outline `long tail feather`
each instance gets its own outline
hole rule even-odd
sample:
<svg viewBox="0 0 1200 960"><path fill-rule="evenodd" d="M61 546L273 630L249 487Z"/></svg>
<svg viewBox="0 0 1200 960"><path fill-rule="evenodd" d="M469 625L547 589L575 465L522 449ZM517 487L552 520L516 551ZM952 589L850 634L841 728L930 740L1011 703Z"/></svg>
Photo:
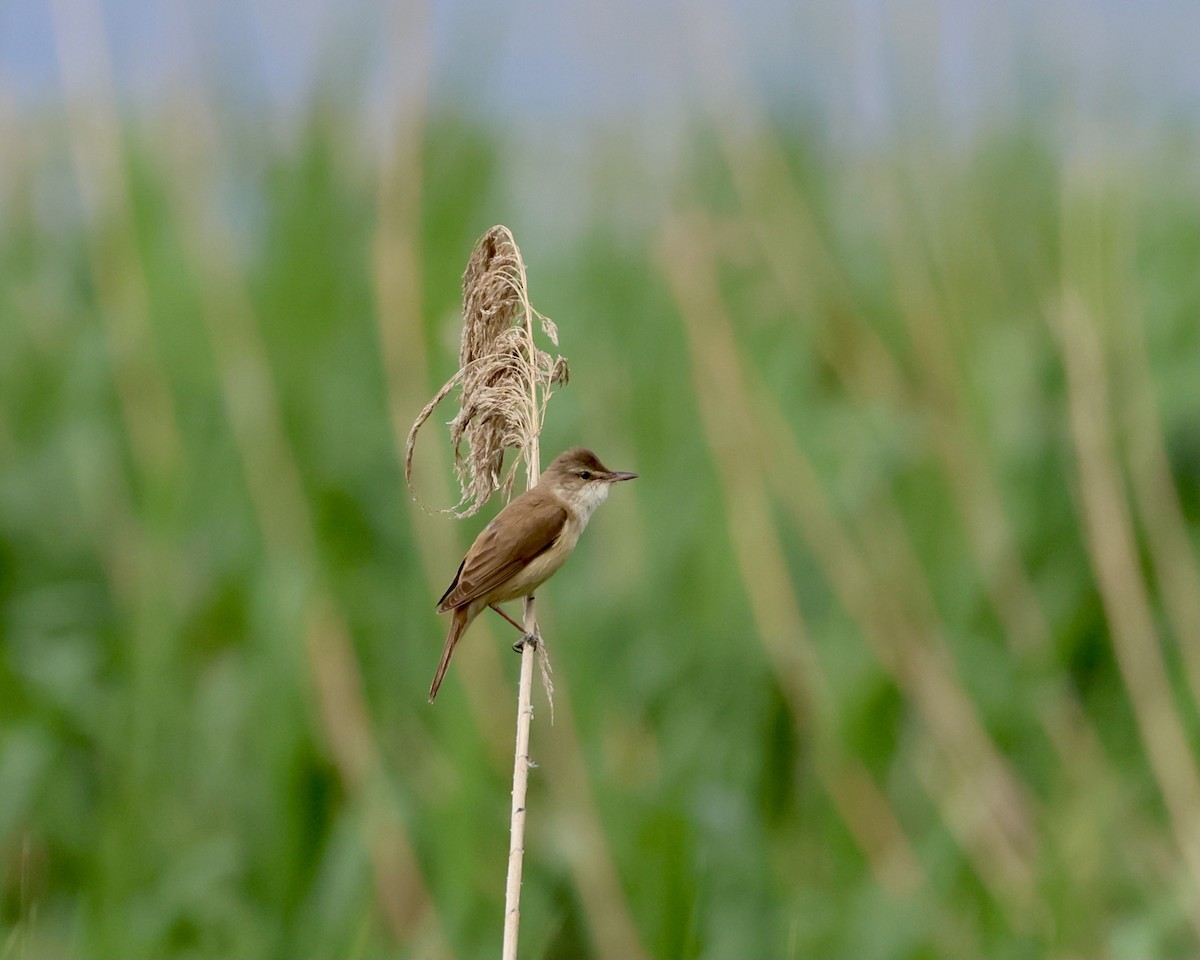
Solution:
<svg viewBox="0 0 1200 960"><path fill-rule="evenodd" d="M429 692L429 702L432 703L445 676L455 647L470 621L466 608L455 609L449 629L440 661Z"/></svg>

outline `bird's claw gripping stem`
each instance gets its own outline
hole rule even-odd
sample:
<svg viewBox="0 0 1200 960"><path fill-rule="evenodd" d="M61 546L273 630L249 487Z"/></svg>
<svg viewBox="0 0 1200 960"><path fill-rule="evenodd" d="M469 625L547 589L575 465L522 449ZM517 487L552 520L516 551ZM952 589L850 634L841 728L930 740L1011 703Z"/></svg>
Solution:
<svg viewBox="0 0 1200 960"><path fill-rule="evenodd" d="M513 651L520 654L527 643L534 647L538 646L539 640L537 635L529 633L524 633L520 640L516 641L512 647Z"/></svg>

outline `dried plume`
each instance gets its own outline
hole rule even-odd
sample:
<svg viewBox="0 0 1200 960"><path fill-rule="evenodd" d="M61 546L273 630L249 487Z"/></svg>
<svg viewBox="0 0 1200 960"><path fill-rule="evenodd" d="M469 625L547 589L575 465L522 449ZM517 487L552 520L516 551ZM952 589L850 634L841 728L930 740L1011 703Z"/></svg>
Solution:
<svg viewBox="0 0 1200 960"><path fill-rule="evenodd" d="M539 349L534 338L534 317L555 347L558 343L555 323L532 308L528 296L525 265L510 229L499 224L486 232L473 249L463 279L463 329L459 369L423 408L408 434L404 474L414 500L420 502L412 483L412 464L416 435L436 407L455 387L461 385L459 413L449 422L461 497L458 503L443 511L460 518L476 514L496 490L502 488L506 500L510 497L518 460L504 470L504 454L511 447L519 451L531 483L537 473L537 440L544 417L545 407L555 385L568 382L567 360ZM464 438L468 448L464 457L462 446Z"/></svg>

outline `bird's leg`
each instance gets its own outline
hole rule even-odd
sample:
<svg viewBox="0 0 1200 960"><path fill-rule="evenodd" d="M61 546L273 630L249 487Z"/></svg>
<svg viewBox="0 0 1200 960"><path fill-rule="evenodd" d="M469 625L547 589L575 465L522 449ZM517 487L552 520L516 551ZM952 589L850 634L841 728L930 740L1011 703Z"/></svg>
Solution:
<svg viewBox="0 0 1200 960"><path fill-rule="evenodd" d="M496 604L489 604L490 608L494 611L499 614L522 633L522 638L512 645L514 652L520 653L523 647L527 643L537 644L538 638L534 635L525 632L524 627L512 618Z"/></svg>
<svg viewBox="0 0 1200 960"><path fill-rule="evenodd" d="M529 637L521 624L519 624L495 604L488 604L492 609L498 613L518 630L521 630L521 639L512 645L512 649L517 653L521 653L521 649L527 641Z"/></svg>
<svg viewBox="0 0 1200 960"><path fill-rule="evenodd" d="M524 627L518 623L496 604L489 604L490 608L501 616L518 630L524 633Z"/></svg>

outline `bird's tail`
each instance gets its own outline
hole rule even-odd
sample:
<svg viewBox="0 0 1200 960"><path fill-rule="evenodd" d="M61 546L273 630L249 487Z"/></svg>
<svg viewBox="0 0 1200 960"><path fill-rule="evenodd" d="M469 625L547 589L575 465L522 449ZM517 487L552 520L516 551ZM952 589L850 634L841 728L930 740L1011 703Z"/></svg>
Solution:
<svg viewBox="0 0 1200 960"><path fill-rule="evenodd" d="M459 608L454 610L453 616L446 639L441 658L429 692L429 702L433 702L446 673L455 647L470 621L467 608Z"/></svg>

